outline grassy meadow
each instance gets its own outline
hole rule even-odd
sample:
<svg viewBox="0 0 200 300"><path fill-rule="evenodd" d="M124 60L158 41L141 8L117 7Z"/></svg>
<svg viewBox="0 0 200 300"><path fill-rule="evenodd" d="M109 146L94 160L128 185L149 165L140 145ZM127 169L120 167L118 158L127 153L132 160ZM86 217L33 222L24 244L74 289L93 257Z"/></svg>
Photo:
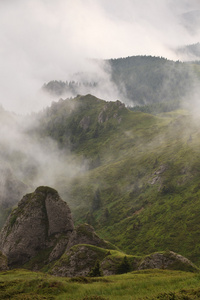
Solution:
<svg viewBox="0 0 200 300"><path fill-rule="evenodd" d="M22 270L13 270L0 273L0 299L49 299L72 300L78 299L83 300L99 300L114 299L112 300L151 299L199 299L200 295L200 275L196 273L164 270L153 270L137 271L121 275L109 276L93 278L85 277L65 278L67 277L56 277L37 272L33 272L21 269Z"/></svg>

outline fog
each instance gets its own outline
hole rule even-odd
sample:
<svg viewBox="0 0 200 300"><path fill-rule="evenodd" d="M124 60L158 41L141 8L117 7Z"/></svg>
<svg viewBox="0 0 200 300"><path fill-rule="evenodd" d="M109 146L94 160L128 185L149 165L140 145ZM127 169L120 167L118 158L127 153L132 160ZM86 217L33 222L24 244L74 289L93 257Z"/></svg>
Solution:
<svg viewBox="0 0 200 300"><path fill-rule="evenodd" d="M188 0L179 0L175 1L167 0L160 1L156 0L151 1L145 0L141 1L131 0L87 0L83 1L79 0L72 1L66 0L11 0L7 1L0 1L0 34L1 38L0 55L1 74L0 87L1 97L0 102L5 109L25 114L33 111L37 111L50 104L51 100L40 93L40 89L43 84L51 80L66 80L78 72L91 72L100 74L109 83L109 74L91 59L105 59L138 55L149 55L162 56L171 59L182 59L175 54L174 49L181 46L198 42L200 33L197 18L192 18L194 21L190 27L191 14L197 13L200 8L200 1ZM104 96L100 91L97 96L102 97L119 98L115 87L107 85L107 92Z"/></svg>
<svg viewBox="0 0 200 300"><path fill-rule="evenodd" d="M21 199L24 194L32 192L39 186L50 186L58 190L64 200L67 200L66 193L67 186L74 177L86 171L88 168L87 160L80 156L78 157L70 152L69 147L61 149L55 141L48 137L41 137L41 135L35 134L34 129L39 126L38 115L21 116L7 112L1 109L0 112L0 207L8 207L16 204ZM0 226L1 224L1 213L0 215Z"/></svg>

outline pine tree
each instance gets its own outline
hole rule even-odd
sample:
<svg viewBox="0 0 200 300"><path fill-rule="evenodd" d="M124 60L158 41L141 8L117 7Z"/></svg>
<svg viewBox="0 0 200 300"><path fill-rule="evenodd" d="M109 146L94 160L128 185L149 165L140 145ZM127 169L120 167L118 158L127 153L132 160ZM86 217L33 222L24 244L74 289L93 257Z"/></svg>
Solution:
<svg viewBox="0 0 200 300"><path fill-rule="evenodd" d="M90 277L98 277L102 276L102 272L100 268L100 264L99 260L97 260L94 267L93 267L88 275Z"/></svg>
<svg viewBox="0 0 200 300"><path fill-rule="evenodd" d="M117 272L119 274L121 274L129 272L131 269L130 265L126 256L123 258L123 260L119 266Z"/></svg>

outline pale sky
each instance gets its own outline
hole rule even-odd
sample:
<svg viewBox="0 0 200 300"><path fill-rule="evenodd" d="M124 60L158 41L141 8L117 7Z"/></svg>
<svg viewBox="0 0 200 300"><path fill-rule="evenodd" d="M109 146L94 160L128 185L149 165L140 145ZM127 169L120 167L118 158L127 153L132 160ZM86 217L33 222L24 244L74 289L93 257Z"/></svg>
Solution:
<svg viewBox="0 0 200 300"><path fill-rule="evenodd" d="M0 0L0 64L1 68L0 79L0 102L5 109L23 113L41 109L49 104L49 100L36 93L44 83L53 80L67 80L71 74L81 71L99 71L97 67L89 62L88 58L98 58L103 59L123 57L138 55L149 55L162 56L172 59L177 59L172 50L177 47L200 42L200 24L195 19L191 26L191 20L187 18L187 13L200 10L200 1L190 0L104 0L6 0Z"/></svg>

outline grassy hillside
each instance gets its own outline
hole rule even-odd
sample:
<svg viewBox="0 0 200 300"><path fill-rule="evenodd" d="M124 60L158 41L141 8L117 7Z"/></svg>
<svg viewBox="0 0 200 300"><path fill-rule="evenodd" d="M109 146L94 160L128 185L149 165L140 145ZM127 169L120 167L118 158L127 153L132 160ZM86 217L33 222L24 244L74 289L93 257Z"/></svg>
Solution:
<svg viewBox="0 0 200 300"><path fill-rule="evenodd" d="M83 277L73 278L64 278L56 277L44 274L38 272L36 273L25 270L11 270L13 271L1 272L0 275L0 298L3 299L50 299L91 300L126 300L131 299L140 300L144 299L149 300L158 299L167 300L171 299L180 300L186 299L190 300L195 299L199 299L200 292L199 287L199 281L200 279L198 274L188 273L177 271L150 270L133 272L122 275L118 275L106 277L88 278Z"/></svg>
<svg viewBox="0 0 200 300"><path fill-rule="evenodd" d="M63 149L68 145L75 154L81 159L86 159L88 168L71 182L71 185L62 189L62 194L69 204L76 222L80 223L85 221L93 225L100 236L108 240L130 254L137 255L146 254L157 251L171 250L180 253L198 264L200 263L199 210L200 212L199 190L200 184L199 180L200 170L199 165L200 157L199 120L185 111L177 111L155 116L139 112L133 112L124 107L120 102L106 102L90 95L83 97L79 96L72 101L68 100L55 103L42 115L38 132L43 135L49 135L58 141Z"/></svg>

